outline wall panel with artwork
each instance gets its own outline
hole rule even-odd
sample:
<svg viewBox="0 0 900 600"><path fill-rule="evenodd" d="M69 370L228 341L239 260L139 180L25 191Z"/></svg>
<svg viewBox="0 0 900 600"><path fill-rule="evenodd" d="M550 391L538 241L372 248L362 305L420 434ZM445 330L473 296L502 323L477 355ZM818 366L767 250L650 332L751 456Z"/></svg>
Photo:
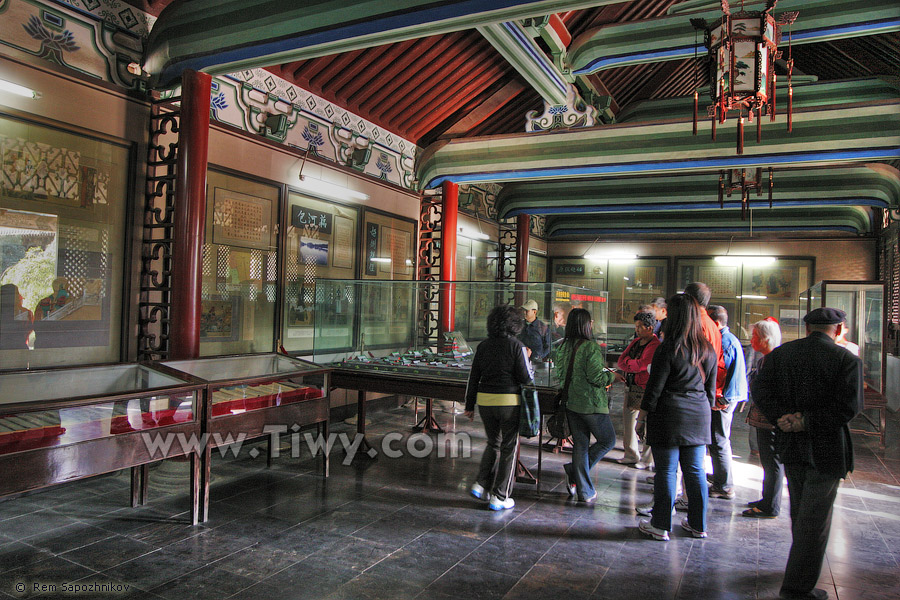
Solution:
<svg viewBox="0 0 900 600"><path fill-rule="evenodd" d="M273 350L275 313L278 289L277 240L280 188L277 184L254 180L211 168L208 173L207 211L202 263L200 336L200 352L201 356L269 351Z"/></svg>
<svg viewBox="0 0 900 600"><path fill-rule="evenodd" d="M128 181L131 158L131 145L111 139L98 139L7 116L0 116L0 300L0 368L108 362L123 359L121 344L123 307L126 216L129 206Z"/></svg>
<svg viewBox="0 0 900 600"><path fill-rule="evenodd" d="M317 278L351 278L356 276L360 221L358 208L314 198L292 190L288 195L284 250L284 319L281 340L286 351L305 353L312 351L315 301L315 282ZM338 308L329 318L340 325L342 298L332 298L331 303ZM380 250L378 236L374 236L375 252ZM330 335L330 330L323 330L322 335ZM365 231L361 239L367 239Z"/></svg>

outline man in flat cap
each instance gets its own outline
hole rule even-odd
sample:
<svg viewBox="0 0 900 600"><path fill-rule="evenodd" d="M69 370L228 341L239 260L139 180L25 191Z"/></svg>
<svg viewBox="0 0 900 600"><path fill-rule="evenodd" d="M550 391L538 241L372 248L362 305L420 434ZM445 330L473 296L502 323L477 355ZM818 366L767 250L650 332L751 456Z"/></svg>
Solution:
<svg viewBox="0 0 900 600"><path fill-rule="evenodd" d="M531 351L530 357L532 361L545 362L549 359L552 341L550 327L545 323L537 318L538 306L537 302L532 299L528 299L520 308L524 309L525 326L517 338Z"/></svg>
<svg viewBox="0 0 900 600"><path fill-rule="evenodd" d="M805 315L807 337L781 345L768 355L751 387L753 398L769 421L776 424L776 449L784 465L788 481L792 527L792 543L780 592L780 598L826 599L827 591L813 587L819 578L829 535L833 505L840 482L853 468L853 452L848 423L863 407L862 361L834 342L841 331L846 313L832 308L818 308Z"/></svg>

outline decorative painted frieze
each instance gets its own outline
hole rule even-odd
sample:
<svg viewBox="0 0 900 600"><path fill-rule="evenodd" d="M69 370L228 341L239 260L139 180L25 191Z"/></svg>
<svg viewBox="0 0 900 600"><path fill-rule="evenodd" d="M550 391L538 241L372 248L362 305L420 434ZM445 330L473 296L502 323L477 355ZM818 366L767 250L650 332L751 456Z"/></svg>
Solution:
<svg viewBox="0 0 900 600"><path fill-rule="evenodd" d="M389 132L385 132L373 124L331 104L325 100L262 69L254 69L231 75L214 77L211 92L211 117L216 120L303 150L307 150L322 158L347 166L367 175L413 190L414 165L417 148L414 144ZM282 126L274 130L266 127L267 119L271 122ZM284 119L271 118L280 116Z"/></svg>
<svg viewBox="0 0 900 600"><path fill-rule="evenodd" d="M526 131L533 132L564 128L589 127L598 123L598 110L583 100L574 85L568 83L567 104L550 104L545 101L543 115L536 111L529 111L526 116Z"/></svg>
<svg viewBox="0 0 900 600"><path fill-rule="evenodd" d="M146 35L146 30L142 29L133 9L122 10L117 22L109 21L111 14L106 17L93 14L85 5L104 7L100 0L71 0L67 2L41 2L37 0L0 0L0 47L14 55L46 60L85 75L128 88L139 88L144 83L128 71L128 64L141 61L142 49L142 35ZM126 20L135 20L134 32L120 25ZM112 13L108 6L102 14Z"/></svg>

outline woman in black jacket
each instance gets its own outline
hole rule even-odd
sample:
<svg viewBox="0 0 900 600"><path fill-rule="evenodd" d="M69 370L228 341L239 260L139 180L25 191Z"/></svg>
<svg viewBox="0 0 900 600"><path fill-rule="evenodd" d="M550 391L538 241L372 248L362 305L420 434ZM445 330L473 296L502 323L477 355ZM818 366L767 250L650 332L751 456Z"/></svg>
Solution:
<svg viewBox="0 0 900 600"><path fill-rule="evenodd" d="M639 527L641 532L657 540L668 540L675 495L677 463L681 464L688 501L688 518L681 521L682 528L696 538L706 538L706 515L708 492L704 462L706 447L711 441L711 408L715 401L717 357L702 332L700 305L688 296L679 293L667 301L666 337L654 354L637 423L638 436L642 436L646 421L646 441L651 447L656 469L653 510L651 520L641 520Z"/></svg>
<svg viewBox="0 0 900 600"><path fill-rule="evenodd" d="M488 501L490 510L512 509L515 504L510 495L514 479L516 451L518 444L519 410L521 386L532 381L533 371L529 358L530 352L516 337L523 327L524 319L520 310L508 305L494 307L487 320L488 338L479 344L476 350L467 386L465 414L471 421L474 417L474 408L477 402L487 438L487 443L476 480L469 492L476 498Z"/></svg>

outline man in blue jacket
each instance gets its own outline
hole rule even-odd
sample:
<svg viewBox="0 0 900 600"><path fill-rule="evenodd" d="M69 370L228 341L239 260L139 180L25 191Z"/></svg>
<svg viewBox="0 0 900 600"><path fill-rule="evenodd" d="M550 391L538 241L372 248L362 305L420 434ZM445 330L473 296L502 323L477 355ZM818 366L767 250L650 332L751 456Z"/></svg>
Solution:
<svg viewBox="0 0 900 600"><path fill-rule="evenodd" d="M729 499L734 498L732 468L732 451L730 436L733 413L737 404L747 400L747 383L745 361L742 347L737 337L727 327L728 315L724 306L710 305L707 310L710 317L718 325L722 338L722 344L726 373L724 388L721 396L717 395L716 404L713 408L711 423L712 442L708 447L713 469L712 484L709 490L709 496Z"/></svg>
<svg viewBox="0 0 900 600"><path fill-rule="evenodd" d="M792 528L792 542L780 594L781 598L826 599L827 592L814 586L819 578L829 536L833 506L841 479L853 470L853 450L848 423L862 410L863 392L862 362L858 358L835 343L846 315L843 311L831 308L818 308L805 315L807 337L784 344L768 354L752 385L753 399L768 420L776 425L775 447L784 465L788 482Z"/></svg>

